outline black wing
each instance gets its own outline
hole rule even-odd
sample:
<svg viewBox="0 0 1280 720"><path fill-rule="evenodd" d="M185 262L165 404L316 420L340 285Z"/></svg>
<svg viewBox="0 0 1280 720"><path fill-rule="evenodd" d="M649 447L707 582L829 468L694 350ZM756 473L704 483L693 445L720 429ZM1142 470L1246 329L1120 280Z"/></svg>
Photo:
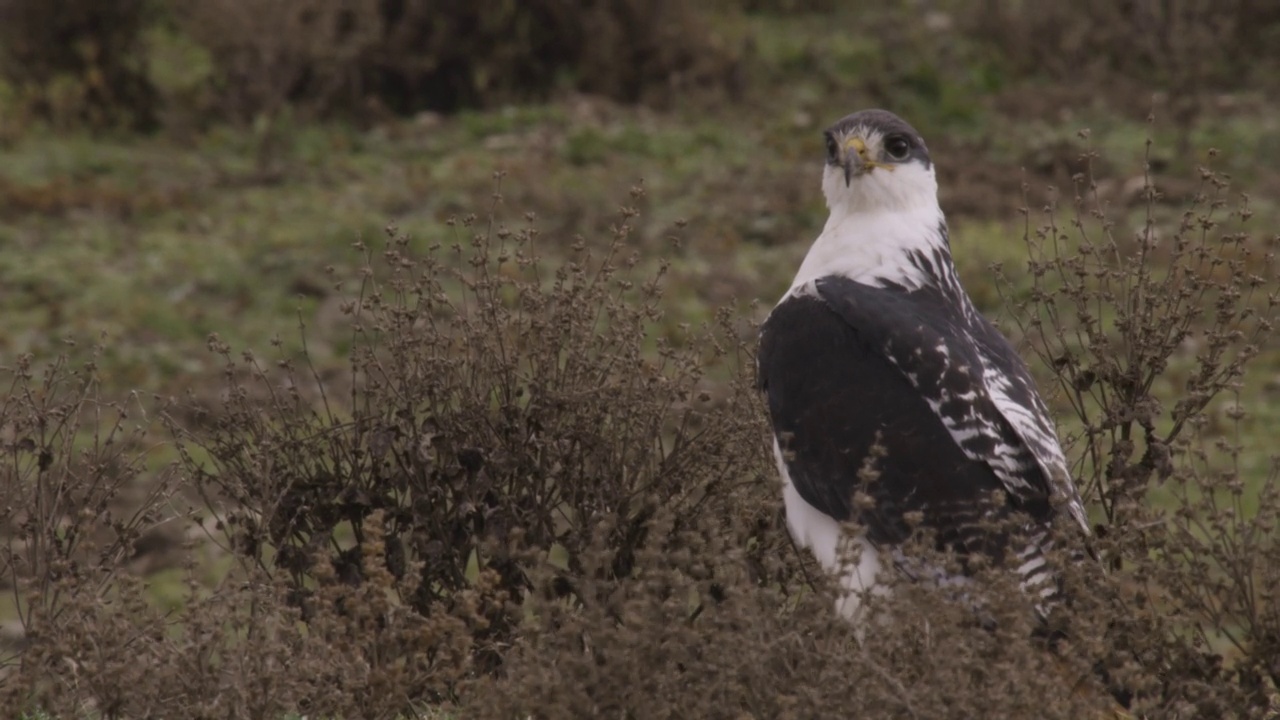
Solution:
<svg viewBox="0 0 1280 720"><path fill-rule="evenodd" d="M776 307L762 329L759 359L760 378L789 477L801 496L816 508L842 521L853 517L852 494L859 485L858 473L878 436L886 454L875 462L880 478L868 488L875 508L857 514L875 542L900 542L908 531L901 514L919 510L945 540L971 544L963 531L985 508L984 500L994 489L1008 492L1015 507L1042 521L1052 515L1043 473L985 391L981 352L963 330L961 317L935 294L872 287L844 278L830 277L817 280L811 293L796 293ZM1004 476L1016 473L1014 484Z"/></svg>
<svg viewBox="0 0 1280 720"><path fill-rule="evenodd" d="M952 337L964 335L969 348L976 350L983 367L983 386L990 401L1014 432L1018 443L1000 448L993 467L1013 492L1020 492L1023 471L1010 461L1016 458L1020 462L1028 457L1035 462L1055 495L1055 505L1061 504L1087 535L1090 531L1088 519L1081 498L1069 471L1050 415L1023 360L1004 336L973 307L954 272L949 253L944 246L928 252L918 251L911 255L910 262L928 276L941 279L937 287L913 292L920 302L936 302L947 296L947 302L938 304L942 314L953 321L953 328L964 328L960 333L951 332ZM945 242L948 234L944 223L938 229ZM892 285L882 278L878 278L881 286Z"/></svg>

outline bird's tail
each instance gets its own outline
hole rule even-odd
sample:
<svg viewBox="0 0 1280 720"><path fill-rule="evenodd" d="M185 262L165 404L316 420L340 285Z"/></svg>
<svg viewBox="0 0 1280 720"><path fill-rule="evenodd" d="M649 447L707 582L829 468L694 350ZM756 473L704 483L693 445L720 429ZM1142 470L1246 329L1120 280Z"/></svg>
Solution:
<svg viewBox="0 0 1280 720"><path fill-rule="evenodd" d="M1054 607L1064 602L1064 592L1060 577L1049 561L1047 556L1053 548L1053 542L1048 527L1041 527L1031 533L1026 546L1016 554L1016 563L1015 571L1019 577L1019 582L1023 591L1034 600L1036 612L1042 621L1047 621Z"/></svg>

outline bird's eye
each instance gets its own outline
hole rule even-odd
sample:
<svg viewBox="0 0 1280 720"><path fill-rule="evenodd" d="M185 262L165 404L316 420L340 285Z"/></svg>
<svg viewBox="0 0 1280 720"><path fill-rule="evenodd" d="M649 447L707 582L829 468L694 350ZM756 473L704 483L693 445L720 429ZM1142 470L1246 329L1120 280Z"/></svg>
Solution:
<svg viewBox="0 0 1280 720"><path fill-rule="evenodd" d="M826 143L827 158L828 162L833 164L838 162L839 148L838 142L836 140L832 135L828 134L825 139Z"/></svg>
<svg viewBox="0 0 1280 720"><path fill-rule="evenodd" d="M887 153L892 159L899 161L906 160L910 153L910 144L906 138L896 135L888 138L885 142L884 146Z"/></svg>

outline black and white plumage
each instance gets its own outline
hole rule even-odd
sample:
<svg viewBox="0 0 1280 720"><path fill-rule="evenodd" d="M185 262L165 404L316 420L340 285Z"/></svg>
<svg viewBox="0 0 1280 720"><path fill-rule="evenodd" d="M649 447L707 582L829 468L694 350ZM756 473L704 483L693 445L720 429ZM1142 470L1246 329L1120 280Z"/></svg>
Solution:
<svg viewBox="0 0 1280 720"><path fill-rule="evenodd" d="M859 616L860 591L875 586L885 557L910 574L913 566L895 548L910 535L903 513L918 511L940 541L963 552L1000 553L1003 540L977 529L994 491L1004 492L1008 507L1032 518L1027 547L1016 552L1021 585L1041 603L1055 595L1057 585L1044 557L1054 513L1063 509L1088 533L1088 523L1049 416L1024 363L1003 335L978 312L961 286L952 261L946 223L938 203L935 172L924 141L910 125L886 110L869 110L846 116L826 131L827 156L822 185L831 215L786 293L761 328L758 375L775 433L774 447L783 484L788 527L799 544L809 547L824 567L839 575L847 593L837 602L842 614ZM879 478L865 486L858 477L874 444L884 451L873 462ZM843 532L841 523L853 519L865 531L855 538ZM875 503L854 505L854 493L862 487ZM844 542L859 544L861 552L849 553Z"/></svg>

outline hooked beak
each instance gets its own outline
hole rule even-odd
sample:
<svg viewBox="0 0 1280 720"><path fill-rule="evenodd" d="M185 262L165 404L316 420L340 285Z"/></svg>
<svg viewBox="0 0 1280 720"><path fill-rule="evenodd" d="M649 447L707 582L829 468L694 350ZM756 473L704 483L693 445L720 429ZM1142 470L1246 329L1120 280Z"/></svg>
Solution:
<svg viewBox="0 0 1280 720"><path fill-rule="evenodd" d="M863 137L852 136L844 141L844 156L842 164L847 187L849 186L853 177L864 175L869 173L878 167L892 170L893 166L875 162L871 159L869 151Z"/></svg>

